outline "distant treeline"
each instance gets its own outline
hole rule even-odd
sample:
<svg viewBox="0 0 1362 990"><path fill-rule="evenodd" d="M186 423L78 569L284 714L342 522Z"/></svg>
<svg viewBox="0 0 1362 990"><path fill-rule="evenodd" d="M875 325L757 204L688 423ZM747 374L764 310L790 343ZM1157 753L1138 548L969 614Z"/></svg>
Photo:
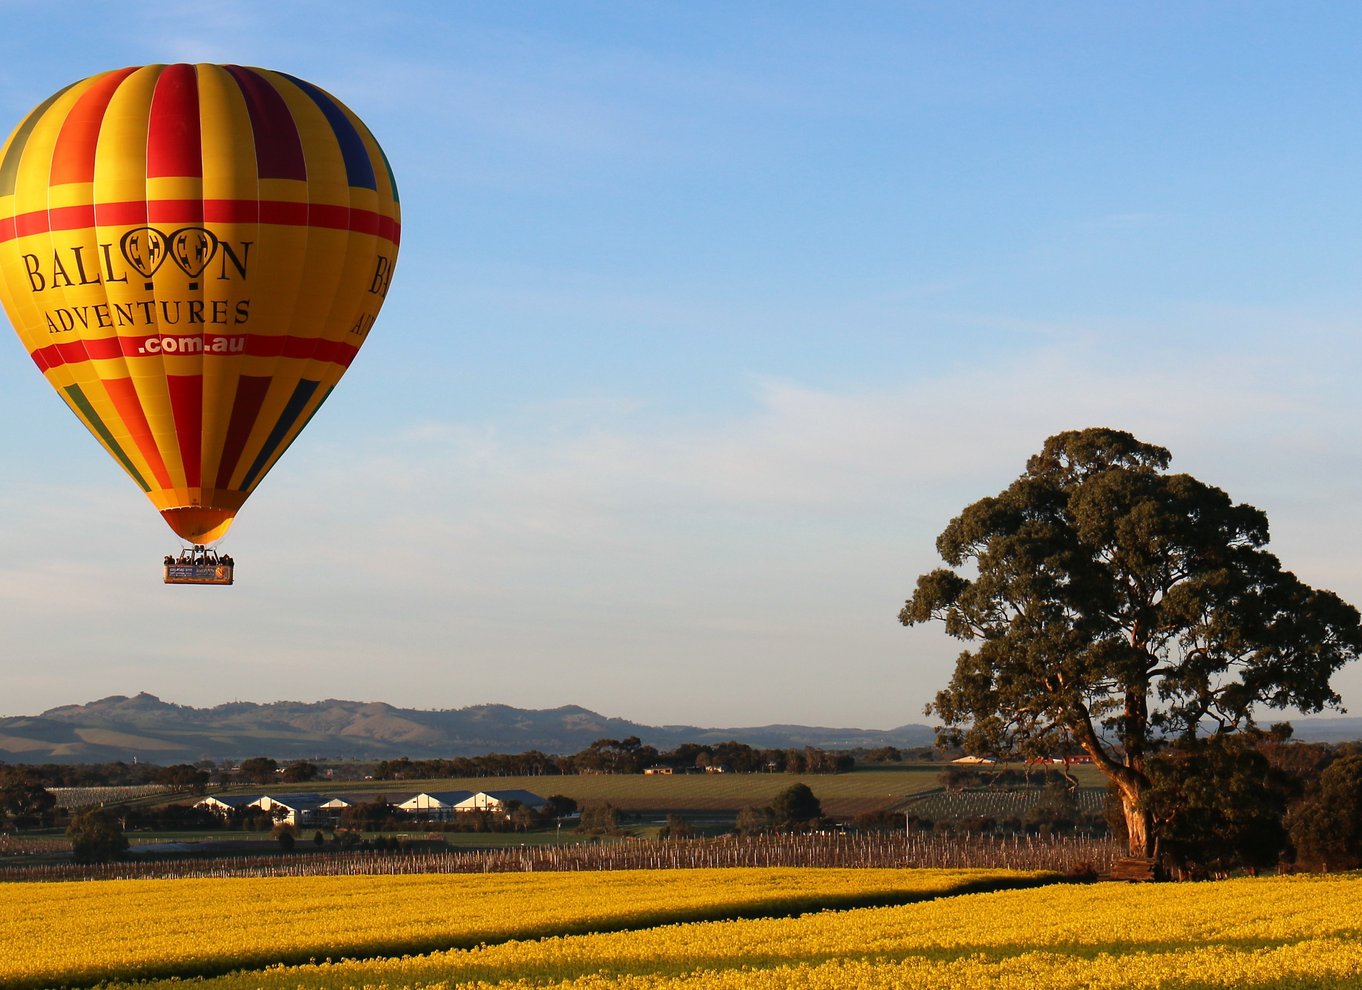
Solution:
<svg viewBox="0 0 1362 990"><path fill-rule="evenodd" d="M808 747L800 749L760 749L734 741L712 745L687 743L663 752L633 736L621 740L599 739L580 752L569 756L551 756L538 751L445 759L401 759L381 761L374 766L372 777L381 780L431 779L494 776L528 776L603 773L634 774L665 767L673 772L741 772L837 773L854 769L857 757L851 752L834 752Z"/></svg>
<svg viewBox="0 0 1362 990"><path fill-rule="evenodd" d="M232 762L205 760L192 764L160 765L146 762L74 763L0 763L0 778L23 777L25 781L48 787L91 787L165 785L188 790L211 783L262 783L275 778L294 783L321 778L397 780L487 777L567 775L586 773L640 773L652 767L666 767L675 772L731 771L738 772L838 773L862 764L896 763L906 760L944 759L941 752L928 747L907 750L891 747L830 751L811 747L783 749L757 748L735 741L713 744L686 743L666 752L642 743L636 736L621 740L599 739L577 754L559 756L532 750L517 754L492 753L480 756L439 759L395 759L376 761L297 760L282 762L263 756Z"/></svg>

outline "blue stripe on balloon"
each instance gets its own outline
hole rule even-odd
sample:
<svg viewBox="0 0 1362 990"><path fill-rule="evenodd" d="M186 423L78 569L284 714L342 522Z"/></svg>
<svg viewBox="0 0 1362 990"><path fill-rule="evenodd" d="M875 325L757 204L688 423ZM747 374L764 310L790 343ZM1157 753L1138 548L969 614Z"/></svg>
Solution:
<svg viewBox="0 0 1362 990"><path fill-rule="evenodd" d="M377 190L376 175L363 139L347 115L329 95L312 84L286 73L279 73L295 84L312 99L328 120L339 144L347 171L349 186Z"/></svg>
<svg viewBox="0 0 1362 990"><path fill-rule="evenodd" d="M281 446L321 382L304 379L298 383L281 416L239 487L240 491L249 492L260 476L278 453L282 454Z"/></svg>

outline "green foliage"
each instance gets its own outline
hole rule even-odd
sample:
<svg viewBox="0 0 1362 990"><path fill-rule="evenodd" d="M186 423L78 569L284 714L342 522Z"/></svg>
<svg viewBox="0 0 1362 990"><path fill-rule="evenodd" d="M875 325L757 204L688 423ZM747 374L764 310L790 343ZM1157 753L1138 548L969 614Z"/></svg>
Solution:
<svg viewBox="0 0 1362 990"><path fill-rule="evenodd" d="M660 839L676 839L693 838L698 834L696 830L686 818L674 814L668 814L664 825L657 834Z"/></svg>
<svg viewBox="0 0 1362 990"><path fill-rule="evenodd" d="M613 835L621 832L619 809L607 802L583 805L577 830L584 833Z"/></svg>
<svg viewBox="0 0 1362 990"><path fill-rule="evenodd" d="M277 780L276 772L278 765L276 760L266 757L255 757L246 759L242 762L237 772L239 779L246 782L261 784L271 783Z"/></svg>
<svg viewBox="0 0 1362 990"><path fill-rule="evenodd" d="M340 821L348 828L373 831L385 828L397 827L400 818L398 810L383 795L376 795L372 800L358 802L342 809L340 815Z"/></svg>
<svg viewBox="0 0 1362 990"><path fill-rule="evenodd" d="M560 794L549 795L546 800L544 808L544 815L546 819L559 819L571 816L578 810L578 804L576 800Z"/></svg>
<svg viewBox="0 0 1362 990"><path fill-rule="evenodd" d="M205 770L191 764L179 764L161 768L155 775L156 783L169 786L179 791L197 794L204 794L211 775Z"/></svg>
<svg viewBox="0 0 1362 990"><path fill-rule="evenodd" d="M72 818L66 833L72 844L72 858L79 863L97 863L119 858L128 847L128 842L116 817L108 811L97 809L79 813Z"/></svg>
<svg viewBox="0 0 1362 990"><path fill-rule="evenodd" d="M1196 875L1225 872L1240 867L1254 868L1275 865L1287 842L1282 819L1296 782L1274 768L1249 736L1220 734L1203 739L1184 740L1155 756L1146 766L1152 785L1147 801L1158 828L1161 852L1173 868Z"/></svg>
<svg viewBox="0 0 1362 990"><path fill-rule="evenodd" d="M970 752L1045 756L1082 748L1120 791L1132 853L1147 856L1154 846L1146 764L1162 737L1194 738L1207 724L1223 732L1250 726L1255 705L1315 712L1340 702L1329 682L1332 674L1362 651L1362 621L1356 609L1332 593L1309 588L1267 552L1268 526L1265 514L1188 475L1168 473L1169 452L1119 431L1098 428L1053 435L1007 490L967 506L940 535L936 548L949 567L924 574L899 615L905 625L941 620L949 634L971 644L959 657L953 679L928 708L949 726L946 739L963 742Z"/></svg>
<svg viewBox="0 0 1362 990"><path fill-rule="evenodd" d="M55 806L56 800L46 788L42 776L30 768L0 766L0 820L7 819L17 825L39 825Z"/></svg>
<svg viewBox="0 0 1362 990"><path fill-rule="evenodd" d="M224 825L224 818L210 809L186 804L171 804L155 806L122 804L112 808L128 829L146 829L160 831L193 831L221 829Z"/></svg>
<svg viewBox="0 0 1362 990"><path fill-rule="evenodd" d="M1287 819L1287 827L1299 861L1329 869L1348 869L1362 865L1362 754L1355 753L1338 758L1320 774L1317 788L1299 805L1293 809Z"/></svg>
<svg viewBox="0 0 1362 990"><path fill-rule="evenodd" d="M753 807L740 809L735 821L735 831L741 835L755 835L771 831L774 825L773 814L769 807Z"/></svg>
<svg viewBox="0 0 1362 990"><path fill-rule="evenodd" d="M638 736L630 736L623 740L604 739L596 740L585 750L575 755L572 759L577 770L598 773L636 773L657 762L659 754L655 747L643 745Z"/></svg>
<svg viewBox="0 0 1362 990"><path fill-rule="evenodd" d="M777 827L789 829L803 827L823 817L822 805L807 784L800 782L791 785L776 795L770 807L773 822Z"/></svg>
<svg viewBox="0 0 1362 990"><path fill-rule="evenodd" d="M293 761L285 766L281 775L283 781L289 783L305 782L316 779L319 773L319 769L316 765L306 761Z"/></svg>
<svg viewBox="0 0 1362 990"><path fill-rule="evenodd" d="M905 754L895 746L885 746L866 751L861 755L866 763L896 763L904 760Z"/></svg>

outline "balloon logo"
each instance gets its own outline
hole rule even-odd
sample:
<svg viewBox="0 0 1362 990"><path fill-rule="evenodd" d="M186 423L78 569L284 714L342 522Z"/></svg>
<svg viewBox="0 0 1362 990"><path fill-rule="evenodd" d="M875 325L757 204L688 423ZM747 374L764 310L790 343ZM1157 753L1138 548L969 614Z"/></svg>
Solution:
<svg viewBox="0 0 1362 990"><path fill-rule="evenodd" d="M167 256L165 237L162 233L152 228L143 227L130 230L121 238L120 245L123 256L146 279L151 279ZM145 288L155 288L152 283Z"/></svg>
<svg viewBox="0 0 1362 990"><path fill-rule="evenodd" d="M288 74L233 65L181 64L123 68L67 86L31 112L0 150L0 301L32 359L65 403L148 497L177 535L194 544L210 544L225 535L239 509L332 391L365 340L389 289L400 240L399 197L387 159L362 121L326 91Z"/></svg>

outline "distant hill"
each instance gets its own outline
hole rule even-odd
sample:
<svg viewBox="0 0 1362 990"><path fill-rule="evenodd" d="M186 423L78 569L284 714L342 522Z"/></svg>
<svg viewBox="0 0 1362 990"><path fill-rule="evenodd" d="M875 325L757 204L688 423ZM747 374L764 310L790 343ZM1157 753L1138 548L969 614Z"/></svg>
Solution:
<svg viewBox="0 0 1362 990"><path fill-rule="evenodd" d="M572 706L543 710L526 710L503 705L481 705L449 710L402 709L384 703L331 700L309 703L284 701L267 704L236 702L203 709L164 702L148 693L112 697L82 705L61 706L34 716L0 718L0 762L106 762L139 760L163 765L204 759L233 760L256 756L290 759L444 758L537 750L556 756L580 752L597 739L637 737L663 751L685 742L716 743L733 740L756 747L842 749L892 746L907 748L931 745L934 734L928 725L910 724L887 730L780 725L728 728L645 725ZM1306 718L1293 722L1297 740L1337 742L1362 739L1362 718Z"/></svg>
<svg viewBox="0 0 1362 990"><path fill-rule="evenodd" d="M376 759L406 756L414 759L539 751L555 755L577 753L598 739L635 737L664 751L685 742L714 743L735 740L759 748L815 747L825 749L890 746L907 747L930 745L934 735L927 725L906 725L890 731L781 725L733 728L644 725L571 706L547 710L525 710L502 705L482 705L450 710L401 709L384 703L331 700L309 703L281 701L269 704L238 702L202 709L168 703L143 692L132 697L113 696L83 705L60 706L36 716L0 718L0 761L27 763L141 761L162 764L268 756L278 759Z"/></svg>

